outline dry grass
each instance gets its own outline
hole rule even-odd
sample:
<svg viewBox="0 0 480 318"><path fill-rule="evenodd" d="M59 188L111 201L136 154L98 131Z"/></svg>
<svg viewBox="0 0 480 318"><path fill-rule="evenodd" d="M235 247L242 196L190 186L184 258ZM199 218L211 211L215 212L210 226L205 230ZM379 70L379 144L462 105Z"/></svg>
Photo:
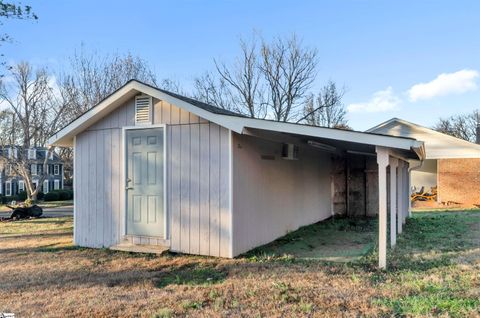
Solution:
<svg viewBox="0 0 480 318"><path fill-rule="evenodd" d="M78 248L71 246L71 218L43 219L54 222L41 224L29 235L19 226L15 237L10 223L0 223L0 233L7 233L0 238L0 312L15 312L18 316L81 317L102 317L133 316L152 317L189 316L212 317L228 316L247 317L292 317L315 316L339 317L413 316L480 316L480 252L479 245L480 212L459 213L418 214L407 222L406 231L394 253L388 257L393 263L389 272L377 271L375 267L375 251L356 264L339 264L300 260L290 257L265 257L257 255L230 260L178 255L155 256L151 255ZM52 228L52 224L58 225L58 231ZM32 228L26 223L29 233Z"/></svg>

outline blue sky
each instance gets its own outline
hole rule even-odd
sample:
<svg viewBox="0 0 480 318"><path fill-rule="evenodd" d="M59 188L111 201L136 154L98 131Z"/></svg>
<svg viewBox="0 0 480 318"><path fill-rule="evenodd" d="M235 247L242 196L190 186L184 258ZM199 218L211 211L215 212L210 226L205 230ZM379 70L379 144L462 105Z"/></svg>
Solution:
<svg viewBox="0 0 480 318"><path fill-rule="evenodd" d="M39 17L37 22L9 21L2 28L16 39L14 43L2 45L2 50L9 61L26 60L38 65L47 65L53 70L59 71L68 65L67 60L82 43L89 49L104 53L132 53L146 59L160 78L171 78L177 80L187 89L191 86L192 78L213 67L213 58L229 61L238 54L238 37L251 35L255 29L265 37L289 35L295 33L303 39L305 45L317 48L319 53L319 72L313 91L330 79L348 88L344 101L350 110L347 116L353 129L364 130L392 117L398 117L428 126L433 125L439 117L471 111L480 107L480 36L479 1L250 1L88 1L23 1L30 4Z"/></svg>

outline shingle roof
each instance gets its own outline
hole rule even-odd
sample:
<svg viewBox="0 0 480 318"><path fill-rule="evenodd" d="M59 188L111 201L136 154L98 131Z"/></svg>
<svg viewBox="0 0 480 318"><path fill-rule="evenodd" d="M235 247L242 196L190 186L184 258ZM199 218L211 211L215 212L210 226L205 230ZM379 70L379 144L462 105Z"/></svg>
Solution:
<svg viewBox="0 0 480 318"><path fill-rule="evenodd" d="M212 113L223 115L245 117L244 115L225 109L214 106L194 99L181 95L161 89L158 88L147 84L144 85L150 86L153 88L157 89L162 92L173 97L181 100L203 109Z"/></svg>

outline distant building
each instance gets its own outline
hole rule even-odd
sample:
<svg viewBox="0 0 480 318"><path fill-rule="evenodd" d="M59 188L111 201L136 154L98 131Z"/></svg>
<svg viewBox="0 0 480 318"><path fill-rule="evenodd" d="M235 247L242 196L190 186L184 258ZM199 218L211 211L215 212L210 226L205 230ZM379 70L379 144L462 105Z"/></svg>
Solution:
<svg viewBox="0 0 480 318"><path fill-rule="evenodd" d="M467 207L480 205L480 190L478 186L480 179L480 145L448 135L439 132L398 118L393 118L368 130L370 132L401 137L414 138L425 142L426 157L421 166L414 168L411 172L411 185L417 192L422 188L427 192L432 188L437 188L437 203L441 205L455 205ZM422 202L414 202L421 206Z"/></svg>
<svg viewBox="0 0 480 318"><path fill-rule="evenodd" d="M51 153L48 159L48 174L43 182L39 185L39 180L43 172L43 166L45 158L48 152L47 148L41 147L27 149L25 154L30 162L30 169L35 189L40 186L42 192L47 193L53 190L64 189L64 176L63 178L64 163L56 153ZM5 152L4 156L0 157L0 195L7 196L15 195L22 191L26 191L25 181L21 176L17 174L5 158L6 157L11 158L12 161L18 158L20 149L16 147L9 147L7 146L0 150Z"/></svg>

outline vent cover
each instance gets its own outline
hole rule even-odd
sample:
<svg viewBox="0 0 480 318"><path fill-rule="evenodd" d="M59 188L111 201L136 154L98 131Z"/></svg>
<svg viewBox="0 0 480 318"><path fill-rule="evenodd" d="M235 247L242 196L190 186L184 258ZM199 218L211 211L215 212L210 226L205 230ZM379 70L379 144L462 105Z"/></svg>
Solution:
<svg viewBox="0 0 480 318"><path fill-rule="evenodd" d="M137 96L135 100L135 123L140 124L150 124L151 122L151 112L152 98L149 96Z"/></svg>
<svg viewBox="0 0 480 318"><path fill-rule="evenodd" d="M298 152L299 148L297 145L284 143L283 145L282 143L282 158L286 160L298 160Z"/></svg>

